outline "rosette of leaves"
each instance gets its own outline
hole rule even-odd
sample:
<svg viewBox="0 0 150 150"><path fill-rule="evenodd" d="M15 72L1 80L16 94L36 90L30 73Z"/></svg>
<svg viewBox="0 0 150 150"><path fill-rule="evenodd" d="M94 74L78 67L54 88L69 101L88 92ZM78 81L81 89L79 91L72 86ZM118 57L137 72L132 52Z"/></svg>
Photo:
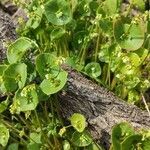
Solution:
<svg viewBox="0 0 150 150"><path fill-rule="evenodd" d="M69 4L69 2L65 0L51 0L47 2L44 6L45 10L45 14L48 21L53 24L56 25L64 25L70 22L72 18L71 10Z"/></svg>

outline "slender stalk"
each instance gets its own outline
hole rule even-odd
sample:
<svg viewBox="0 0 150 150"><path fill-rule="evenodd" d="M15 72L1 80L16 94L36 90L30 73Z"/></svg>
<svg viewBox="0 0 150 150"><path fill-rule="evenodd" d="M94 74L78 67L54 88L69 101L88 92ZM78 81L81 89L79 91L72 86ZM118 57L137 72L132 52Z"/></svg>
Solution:
<svg viewBox="0 0 150 150"><path fill-rule="evenodd" d="M141 93L142 99L144 103L146 109L149 115L150 118L150 112L149 108L147 104L144 96L143 93Z"/></svg>
<svg viewBox="0 0 150 150"><path fill-rule="evenodd" d="M97 28L96 26L98 35L96 43L95 56L95 62L97 62L98 53L100 41L100 37L99 26L97 24Z"/></svg>

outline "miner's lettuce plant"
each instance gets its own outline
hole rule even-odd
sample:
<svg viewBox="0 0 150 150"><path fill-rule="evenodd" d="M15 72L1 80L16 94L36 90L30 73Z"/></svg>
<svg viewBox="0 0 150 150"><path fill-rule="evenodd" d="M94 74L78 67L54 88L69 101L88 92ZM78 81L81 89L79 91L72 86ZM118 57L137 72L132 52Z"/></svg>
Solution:
<svg viewBox="0 0 150 150"><path fill-rule="evenodd" d="M24 9L27 14L27 20L19 19L20 27L16 30L20 36L17 40L9 45L7 51L7 60L0 65L0 94L4 97L0 105L0 141L1 149L21 149L25 148L30 150L37 149L62 149L66 150L83 147L90 150L101 149L91 138L89 134L86 130L86 119L80 114L74 114L70 119L70 125L65 125L59 115L58 111L57 92L64 88L67 80L67 72L61 68L61 64L64 63L83 73L114 92L120 97L130 103L136 104L142 107L141 96L147 91L150 86L150 62L150 17L149 12L145 10L147 4L142 0L131 0L124 11L122 7L122 0L36 0L22 1L14 0L15 3ZM116 150L121 149L131 149L135 148L147 150L149 143L149 135L142 132L138 135L129 125L122 123L113 128L112 133L112 144L110 149ZM131 12L136 7L136 15Z"/></svg>

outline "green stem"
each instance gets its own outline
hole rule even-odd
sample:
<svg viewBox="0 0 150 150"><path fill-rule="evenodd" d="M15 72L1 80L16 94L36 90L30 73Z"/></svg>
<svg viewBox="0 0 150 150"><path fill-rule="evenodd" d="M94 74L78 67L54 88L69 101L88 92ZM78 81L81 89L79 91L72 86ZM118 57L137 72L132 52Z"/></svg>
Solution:
<svg viewBox="0 0 150 150"><path fill-rule="evenodd" d="M38 115L36 110L34 110L35 116L37 120L37 122L41 130L41 132L44 137L44 138L47 142L50 148L51 147L53 150L53 145L50 141L47 135L43 132L41 123L40 122Z"/></svg>
<svg viewBox="0 0 150 150"><path fill-rule="evenodd" d="M99 43L100 45L99 40L100 42L100 37L99 26L97 24L97 31L98 35L96 43L95 56L95 62L97 62L98 53L99 47Z"/></svg>

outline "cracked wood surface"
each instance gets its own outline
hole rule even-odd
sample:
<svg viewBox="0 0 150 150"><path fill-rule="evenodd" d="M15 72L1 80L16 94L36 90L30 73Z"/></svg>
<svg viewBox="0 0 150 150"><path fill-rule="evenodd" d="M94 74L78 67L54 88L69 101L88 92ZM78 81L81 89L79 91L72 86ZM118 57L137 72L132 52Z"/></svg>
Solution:
<svg viewBox="0 0 150 150"><path fill-rule="evenodd" d="M115 96L112 92L109 91L105 88L98 85L87 79L81 74L75 71L70 69L69 67L63 66L64 69L69 73L68 77L68 81L66 87L59 95L59 101L61 109L61 113L65 118L69 118L73 113L80 113L86 116L87 121L88 123L88 127L94 138L96 140L104 145L106 145L107 150L110 145L110 133L113 126L118 123L126 121L132 124L136 130L142 129L142 128L146 129L150 129L150 118L147 112L142 110L136 106L131 104L129 104Z"/></svg>
<svg viewBox="0 0 150 150"><path fill-rule="evenodd" d="M63 67L69 73L68 77L68 81L65 90L58 94L61 111L61 115L66 118L69 118L73 113L78 112L85 115L88 123L88 127L94 139L101 143L108 149L110 142L110 133L113 126L117 123L124 121L128 121L138 130L143 128L150 129L150 118L147 112L143 111L134 105L128 104L115 96L113 93L87 79L81 74L67 67ZM4 42L9 41L16 39L15 26L13 18L0 9L0 62L5 59L6 55L6 49L3 44ZM16 14L13 16L17 16L17 12Z"/></svg>
<svg viewBox="0 0 150 150"><path fill-rule="evenodd" d="M0 8L0 62L2 62L6 57L6 43L9 42L10 42L16 39L16 36L15 27L11 17Z"/></svg>

